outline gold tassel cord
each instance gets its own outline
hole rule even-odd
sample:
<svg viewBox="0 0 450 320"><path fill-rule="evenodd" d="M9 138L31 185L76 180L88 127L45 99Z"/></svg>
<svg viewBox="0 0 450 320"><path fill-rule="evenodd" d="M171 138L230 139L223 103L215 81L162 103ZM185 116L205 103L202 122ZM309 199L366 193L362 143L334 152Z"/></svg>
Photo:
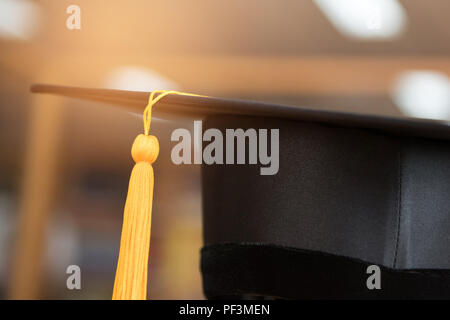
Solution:
<svg viewBox="0 0 450 320"><path fill-rule="evenodd" d="M156 90L151 93L148 104L143 113L144 133L137 136L133 144L131 152L135 165L132 171L125 205L119 255L116 272L112 300L145 300L147 296L147 277L150 242L154 178L152 163L157 159L159 152L159 146L158 139L154 136L149 135L152 107L164 97L170 94L193 96L197 95L173 91ZM160 94L155 98L156 93Z"/></svg>

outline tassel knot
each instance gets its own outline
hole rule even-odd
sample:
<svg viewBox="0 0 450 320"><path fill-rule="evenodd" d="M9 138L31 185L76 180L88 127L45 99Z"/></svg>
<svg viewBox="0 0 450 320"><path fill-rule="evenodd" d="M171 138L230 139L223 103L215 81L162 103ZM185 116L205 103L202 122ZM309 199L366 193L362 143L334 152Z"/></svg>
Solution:
<svg viewBox="0 0 450 320"><path fill-rule="evenodd" d="M133 144L131 152L133 158L136 163L143 162L147 162L151 164L154 163L158 156L159 152L159 144L158 140L155 136L149 135L139 134L136 138Z"/></svg>

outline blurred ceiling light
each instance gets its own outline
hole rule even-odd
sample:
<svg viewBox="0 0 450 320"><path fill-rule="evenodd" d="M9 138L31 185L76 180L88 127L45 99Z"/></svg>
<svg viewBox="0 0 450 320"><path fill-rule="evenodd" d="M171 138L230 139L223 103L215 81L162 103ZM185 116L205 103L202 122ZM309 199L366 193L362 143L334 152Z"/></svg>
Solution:
<svg viewBox="0 0 450 320"><path fill-rule="evenodd" d="M450 120L450 79L444 74L440 72L428 70L419 70L415 71L409 71L402 74L397 78L393 88L392 97L394 101L404 114L411 116L421 118L444 120Z"/></svg>
<svg viewBox="0 0 450 320"><path fill-rule="evenodd" d="M180 90L179 86L174 82L166 78L152 70L144 68L127 66L128 67L121 67L114 70L106 79L106 85L108 88L121 90L138 91L149 92L155 90ZM159 121L165 121L157 117L153 116L152 119ZM143 115L141 114L131 113L140 117Z"/></svg>
<svg viewBox="0 0 450 320"><path fill-rule="evenodd" d="M403 8L397 0L313 0L322 12L323 12L338 31L347 36L354 38L374 40L392 38L401 34L406 24L407 17Z"/></svg>
<svg viewBox="0 0 450 320"><path fill-rule="evenodd" d="M137 91L145 91L147 92L159 89L164 90L178 90L179 86L175 83L152 70L138 67L120 67L112 72L108 77L106 85L110 88L115 89Z"/></svg>
<svg viewBox="0 0 450 320"><path fill-rule="evenodd" d="M0 37L26 40L32 37L37 28L39 16L39 6L32 1L24 0L0 0Z"/></svg>

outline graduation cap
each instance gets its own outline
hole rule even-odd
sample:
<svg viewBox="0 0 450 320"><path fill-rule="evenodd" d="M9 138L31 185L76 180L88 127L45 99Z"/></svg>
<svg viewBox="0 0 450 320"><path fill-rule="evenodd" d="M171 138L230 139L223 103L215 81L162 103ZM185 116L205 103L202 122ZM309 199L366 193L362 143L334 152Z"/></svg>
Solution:
<svg viewBox="0 0 450 320"><path fill-rule="evenodd" d="M116 104L139 113L144 112L145 133L147 137L152 110L161 116L172 114L203 115L203 129L213 129L225 136L228 129L241 129L244 134L252 130L265 133L276 129L279 137L264 152L278 152L278 168L269 174L261 174L260 166L245 162L202 164L203 224L204 246L201 251L201 268L205 295L209 298L226 298L259 297L299 299L316 298L450 298L450 126L443 122L313 110L302 108L236 100L223 99L171 92L139 92L40 85L33 85L31 92L49 93ZM146 169L132 175L125 211L120 253L114 294L117 299L145 298L146 272L136 277L139 268L146 269L150 231L150 221L152 198L141 194L150 194L153 186L153 172L150 165L145 165ZM133 156L137 163L155 161L157 154L157 139L138 137L134 146ZM236 158L234 145L231 150L224 148L224 158ZM251 157L249 148L245 150L245 158ZM132 226L145 226L137 232Z"/></svg>

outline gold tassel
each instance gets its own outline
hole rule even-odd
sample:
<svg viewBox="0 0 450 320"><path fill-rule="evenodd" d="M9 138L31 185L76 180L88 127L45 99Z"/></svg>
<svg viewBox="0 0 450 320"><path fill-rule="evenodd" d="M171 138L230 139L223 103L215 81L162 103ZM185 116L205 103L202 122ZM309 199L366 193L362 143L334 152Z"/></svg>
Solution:
<svg viewBox="0 0 450 320"><path fill-rule="evenodd" d="M156 159L159 153L159 144L156 137L149 135L152 108L154 104L169 94L175 94L193 96L197 95L182 93L175 91L165 91L160 90L151 92L148 104L144 111L143 117L145 134L138 135L133 144L131 154L136 164L132 171L125 205L119 255L112 298L114 300L143 300L147 298L147 277L151 227L154 175L152 164ZM154 99L156 93L160 94Z"/></svg>
<svg viewBox="0 0 450 320"><path fill-rule="evenodd" d="M147 296L147 273L150 242L151 221L154 178L153 168L151 164L156 160L159 152L159 147L157 137L140 134L135 140L132 149L132 157L136 163L131 174L126 202L124 212L123 225L118 263L116 273L113 295L113 300L144 300Z"/></svg>

